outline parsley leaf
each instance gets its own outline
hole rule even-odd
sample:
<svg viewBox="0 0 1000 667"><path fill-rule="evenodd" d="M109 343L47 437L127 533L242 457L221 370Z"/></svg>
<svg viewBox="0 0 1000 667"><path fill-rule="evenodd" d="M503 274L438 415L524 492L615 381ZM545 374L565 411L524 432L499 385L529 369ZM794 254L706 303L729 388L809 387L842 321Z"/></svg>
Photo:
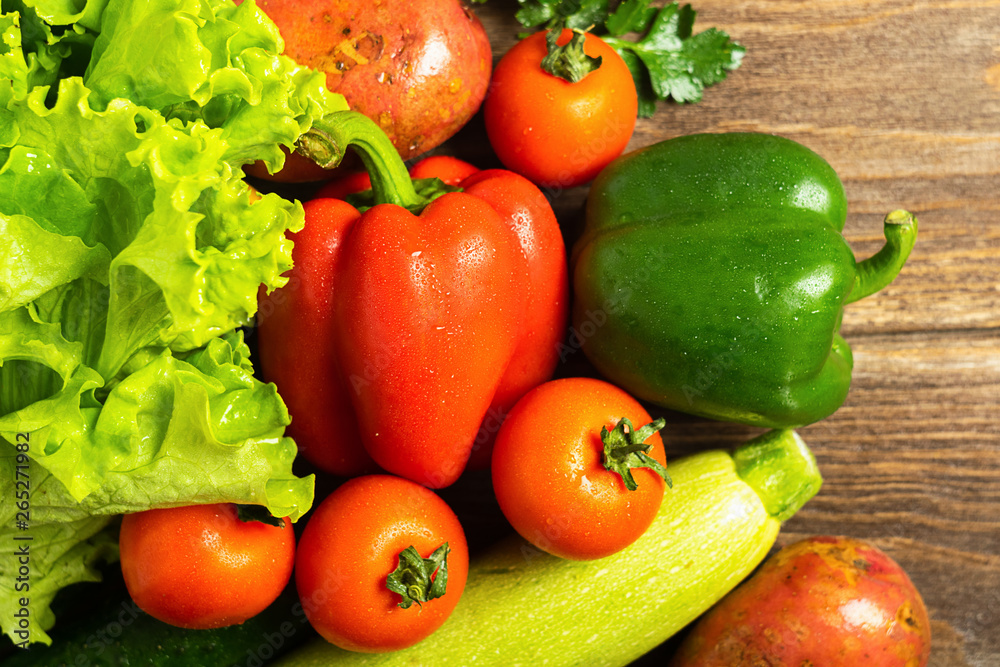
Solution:
<svg viewBox="0 0 1000 667"><path fill-rule="evenodd" d="M516 15L519 22L527 28L536 28L540 27L551 28L557 23L561 23L565 27L586 30L602 23L609 14L609 0L518 0L520 8Z"/></svg>
<svg viewBox="0 0 1000 667"><path fill-rule="evenodd" d="M655 17L645 35L636 42L608 35L605 40L620 53L624 51L634 53L647 69L653 92L658 99L672 98L679 103L700 101L704 88L724 79L727 72L740 66L745 49L731 41L726 33L713 28L695 35L693 29L696 13L689 5L680 6L677 2L665 6ZM619 13L622 7L631 3L642 4L644 0L630 0L619 7ZM633 25L645 19L640 15ZM636 68L630 67L635 78Z"/></svg>
<svg viewBox="0 0 1000 667"><path fill-rule="evenodd" d="M561 23L567 27L587 30L600 36L620 54L632 73L639 100L638 116L646 118L654 114L657 100L673 99L677 103L697 102L701 100L704 89L723 80L728 72L740 67L745 51L744 47L731 40L726 33L713 28L694 34L693 29L696 13L689 4L670 3L660 8L650 6L650 0L622 0L612 8L609 0L518 0L520 7L516 17L527 28L551 28ZM630 32L640 36L637 40L625 38Z"/></svg>
<svg viewBox="0 0 1000 667"><path fill-rule="evenodd" d="M650 0L626 0L619 4L615 11L605 20L604 25L609 35L619 37L629 32L644 33L657 15L657 8L649 8Z"/></svg>

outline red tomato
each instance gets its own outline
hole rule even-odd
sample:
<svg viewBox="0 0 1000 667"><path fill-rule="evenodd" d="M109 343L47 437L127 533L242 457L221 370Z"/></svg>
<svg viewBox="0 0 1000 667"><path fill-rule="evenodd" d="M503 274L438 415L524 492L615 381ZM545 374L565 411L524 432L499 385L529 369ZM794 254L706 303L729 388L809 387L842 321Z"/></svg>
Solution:
<svg viewBox="0 0 1000 667"><path fill-rule="evenodd" d="M408 171L413 179L430 178L439 178L447 185L455 186L460 184L463 180L479 171L475 166L456 158L449 156L439 155L426 158L413 165Z"/></svg>
<svg viewBox="0 0 1000 667"><path fill-rule="evenodd" d="M544 187L565 188L589 182L612 160L623 152L633 132L637 111L637 97L630 71L620 56L600 38L586 34L584 51L587 55L602 58L602 65L574 84L543 71L540 63L547 53L546 32L539 32L519 42L498 62L484 107L484 118L490 143L504 165ZM565 30L558 41L561 46L570 40L571 31Z"/></svg>
<svg viewBox="0 0 1000 667"><path fill-rule="evenodd" d="M296 559L296 583L303 608L310 623L325 639L344 649L367 652L383 652L406 648L431 634L448 618L463 593L468 569L468 551L463 529L451 509L434 492L409 480L387 475L372 475L354 478L337 489L316 508L302 535ZM412 546L424 560L446 543L450 551L447 556L447 582L443 595L403 608L404 597L388 588L387 581L400 564L401 552ZM432 580L437 581L443 570L435 569Z"/></svg>
<svg viewBox="0 0 1000 667"><path fill-rule="evenodd" d="M492 476L495 493L504 515L522 537L544 551L565 558L583 560L606 557L628 546L642 535L655 518L664 494L664 479L650 468L633 468L631 472L638 488L629 491L622 476L605 468L601 428L611 431L625 418L638 430L652 421L649 415L635 399L611 384L590 378L569 378L548 382L527 393L514 407L498 434L492 457ZM647 454L661 465L666 465L661 436L655 432L644 441L652 447Z"/></svg>
<svg viewBox="0 0 1000 667"><path fill-rule="evenodd" d="M279 527L255 521L241 521L233 504L211 504L151 510L124 516L120 532L120 560L126 586L134 602L151 616L174 626L192 629L216 628L240 623L261 612L276 599L290 579L295 555L294 533L289 522Z"/></svg>

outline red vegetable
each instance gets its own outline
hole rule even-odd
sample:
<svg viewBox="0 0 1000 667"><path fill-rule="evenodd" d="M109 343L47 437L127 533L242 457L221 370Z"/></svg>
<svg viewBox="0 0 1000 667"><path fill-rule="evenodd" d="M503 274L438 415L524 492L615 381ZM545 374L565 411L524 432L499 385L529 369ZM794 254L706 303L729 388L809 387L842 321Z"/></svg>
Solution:
<svg viewBox="0 0 1000 667"><path fill-rule="evenodd" d="M527 263L527 282L521 295L522 311L513 356L500 381L475 442L469 464L473 468L489 467L493 443L501 424L514 405L527 391L551 378L558 361L560 343L565 335L568 313L568 275L564 243L559 226L551 207L540 190L523 177L505 170L480 171L461 182L464 191L489 203L515 234Z"/></svg>
<svg viewBox="0 0 1000 667"><path fill-rule="evenodd" d="M468 569L468 551L462 526L445 502L428 489L403 479L382 474L351 479L326 498L310 516L299 545L295 565L297 589L306 615L313 627L328 641L348 650L374 652L397 650L412 645L434 632L448 617L463 593Z"/></svg>
<svg viewBox="0 0 1000 667"><path fill-rule="evenodd" d="M600 558L616 553L638 539L652 523L663 499L664 489L665 455L658 429L663 427L663 420L648 426L651 417L635 399L616 387L601 380L586 378L569 378L548 382L527 393L516 405L498 434L492 458L492 483L502 512L519 534L539 548L560 557L581 560ZM645 444L644 450L633 446Z"/></svg>
<svg viewBox="0 0 1000 667"><path fill-rule="evenodd" d="M525 390L551 376L565 322L568 290L564 251L556 219L541 192L517 174L497 170L472 174L463 193L446 193L415 215L399 205L379 204L362 214L342 202L315 199L306 206L306 228L296 236L290 285L261 300L259 349L265 377L276 382L292 413L292 432L307 458L333 473L348 475L365 471L366 459L356 453L359 442L382 468L436 488L452 483L463 470L475 443L487 447L495 422ZM378 201L394 201L418 209L422 206L398 159L366 144ZM455 172L466 168L452 160L440 164Z"/></svg>
<svg viewBox="0 0 1000 667"><path fill-rule="evenodd" d="M284 41L286 54L300 64L326 73L327 88L344 95L351 108L368 116L386 133L404 159L419 155L442 143L460 129L479 108L490 80L492 55L486 31L471 10L457 0L411 0L407 2L369 2L362 0L259 0L259 6L276 24Z"/></svg>
<svg viewBox="0 0 1000 667"><path fill-rule="evenodd" d="M905 572L890 557L872 545L846 537L815 537L785 547L766 561L758 572L723 599L699 621L683 643L671 667L754 667L758 665L792 665L890 667L924 667L930 655L930 622L923 601Z"/></svg>
<svg viewBox="0 0 1000 667"><path fill-rule="evenodd" d="M371 181L367 171L355 171L331 180L320 188L316 193L314 199L334 198L339 199L345 199L350 195L371 189Z"/></svg>
<svg viewBox="0 0 1000 667"><path fill-rule="evenodd" d="M243 521L238 516L236 506L231 504L212 504L150 510L124 516L119 537L121 566L127 589L134 602L149 615L175 626L192 629L209 629L240 623L261 612L277 598L290 578L295 556L294 535L289 521L281 519L282 527L253 520Z"/></svg>
<svg viewBox="0 0 1000 667"><path fill-rule="evenodd" d="M338 199L318 199L304 203L307 225L299 232L288 236L294 240L293 264L287 285L270 295L260 294L257 321L259 360L264 378L275 383L292 416L287 434L295 439L301 455L324 471L346 476L376 471L378 467L361 445L361 437L353 412L350 388L340 370L336 348L336 339L339 326L333 311L334 292L333 283L340 270L344 235L360 215L354 207Z"/></svg>
<svg viewBox="0 0 1000 667"><path fill-rule="evenodd" d="M415 179L428 178L439 178L447 185L458 186L463 180L479 171L475 166L451 156L438 155L426 158L416 163L409 171L411 177Z"/></svg>
<svg viewBox="0 0 1000 667"><path fill-rule="evenodd" d="M353 224L341 250L344 258L335 277L334 316L337 323L337 354L366 450L383 469L435 488L450 485L463 471L480 426L515 349L527 269L514 236L490 204L468 193L449 193L432 202L418 217L399 206L381 204L369 210Z"/></svg>
<svg viewBox="0 0 1000 667"><path fill-rule="evenodd" d="M545 187L564 188L583 184L593 179L609 162L622 153L632 134L636 120L637 96L629 69L619 55L600 38L587 33L580 52L567 56L579 60L586 56L601 58L600 66L573 83L543 70L542 62L548 51L545 31L525 38L503 56L495 69L489 94L484 104L484 118L490 142L497 155L506 167ZM562 47L570 42L572 31L564 30L557 43Z"/></svg>

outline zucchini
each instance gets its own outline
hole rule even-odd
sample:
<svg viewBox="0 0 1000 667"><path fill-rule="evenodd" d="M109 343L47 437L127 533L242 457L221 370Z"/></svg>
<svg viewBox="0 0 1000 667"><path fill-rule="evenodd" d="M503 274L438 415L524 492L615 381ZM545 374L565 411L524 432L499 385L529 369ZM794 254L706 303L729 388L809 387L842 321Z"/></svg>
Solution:
<svg viewBox="0 0 1000 667"><path fill-rule="evenodd" d="M793 430L771 431L743 445L732 455L724 451L709 451L680 459L669 467L674 488L667 492L657 518L640 540L617 554L595 561L567 561L545 554L518 537L504 542L472 562L464 595L449 620L431 637L404 651L382 654L350 653L318 640L276 662L282 667L412 666L529 665L569 666L626 665L673 635L731 590L764 559L776 539L781 524L818 491L822 480L811 452Z"/></svg>

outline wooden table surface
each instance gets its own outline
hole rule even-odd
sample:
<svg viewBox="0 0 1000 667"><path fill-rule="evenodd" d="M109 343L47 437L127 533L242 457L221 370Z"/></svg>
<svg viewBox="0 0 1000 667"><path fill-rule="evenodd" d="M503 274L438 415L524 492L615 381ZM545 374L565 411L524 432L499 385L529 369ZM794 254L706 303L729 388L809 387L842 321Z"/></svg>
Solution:
<svg viewBox="0 0 1000 667"><path fill-rule="evenodd" d="M893 208L906 208L920 217L919 239L907 265L892 286L847 308L842 331L855 353L853 385L846 403L834 416L799 431L814 450L826 481L821 493L782 529L779 545L815 534L842 534L864 539L883 549L904 567L924 597L933 622L932 666L1000 666L1000 0L696 0L696 31L716 26L747 47L745 63L695 105L662 104L654 118L640 120L629 148L695 132L760 131L783 135L814 149L831 163L845 184L850 206L845 234L860 260L882 245L882 217ZM672 454L710 447L737 445L758 430L668 414L669 432L665 439ZM496 58L516 41L513 0L495 0L475 9L491 36ZM488 162L479 117L443 150ZM579 188L554 195L553 202L561 221L577 215L587 190Z"/></svg>

